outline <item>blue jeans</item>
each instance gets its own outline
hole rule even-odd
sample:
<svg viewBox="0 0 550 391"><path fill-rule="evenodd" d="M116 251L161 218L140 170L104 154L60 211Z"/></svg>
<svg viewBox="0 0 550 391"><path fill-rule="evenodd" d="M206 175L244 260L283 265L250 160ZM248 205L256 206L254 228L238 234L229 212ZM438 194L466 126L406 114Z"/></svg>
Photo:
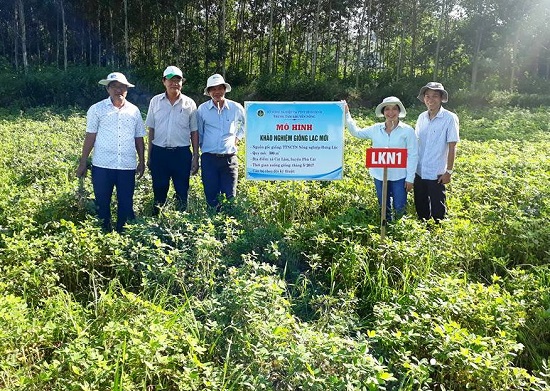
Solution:
<svg viewBox="0 0 550 391"><path fill-rule="evenodd" d="M152 184L154 196L154 214L158 214L158 208L166 203L167 196L171 179L174 185L175 195L178 209L185 210L187 207L188 194L192 159L192 154L189 147L164 148L153 145L151 150L150 163L150 167L152 179Z"/></svg>
<svg viewBox="0 0 550 391"><path fill-rule="evenodd" d="M117 201L118 206L117 211L117 216L116 231L121 232L126 222L135 218L133 207L133 197L135 185L135 170L125 170L109 169L92 166L92 181L96 205L98 216L102 223L104 230L111 231L111 201L114 188L116 187Z"/></svg>
<svg viewBox="0 0 550 391"><path fill-rule="evenodd" d="M218 155L204 152L201 156L201 176L206 200L209 206L219 208L219 196L223 195L228 199L235 197L238 177L238 159L236 155Z"/></svg>
<svg viewBox="0 0 550 391"><path fill-rule="evenodd" d="M405 178L399 180L387 181L387 189L386 212L386 221L392 221L392 200L393 202L393 208L395 211L395 219L399 218L404 215L407 201L407 192L405 186ZM376 179L374 179L379 205L382 206L382 193L383 181Z"/></svg>

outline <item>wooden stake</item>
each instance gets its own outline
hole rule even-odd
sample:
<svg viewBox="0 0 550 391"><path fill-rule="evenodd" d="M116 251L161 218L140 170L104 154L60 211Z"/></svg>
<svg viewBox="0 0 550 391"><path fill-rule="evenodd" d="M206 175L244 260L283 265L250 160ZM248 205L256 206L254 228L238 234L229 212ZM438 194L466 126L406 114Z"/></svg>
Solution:
<svg viewBox="0 0 550 391"><path fill-rule="evenodd" d="M387 197L387 186L388 168L384 168L383 181L382 191L381 214L381 240L384 241L385 239L387 221L386 219Z"/></svg>

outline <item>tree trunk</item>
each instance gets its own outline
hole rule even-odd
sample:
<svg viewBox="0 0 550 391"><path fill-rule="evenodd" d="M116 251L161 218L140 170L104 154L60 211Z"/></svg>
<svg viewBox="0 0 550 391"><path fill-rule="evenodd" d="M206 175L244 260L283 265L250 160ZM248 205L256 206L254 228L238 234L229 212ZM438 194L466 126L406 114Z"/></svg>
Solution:
<svg viewBox="0 0 550 391"><path fill-rule="evenodd" d="M27 46L27 40L26 33L25 16L24 9L22 0L17 0L18 9L19 17L21 32L21 44L23 63L24 73L26 74L28 73L28 69Z"/></svg>
<svg viewBox="0 0 550 391"><path fill-rule="evenodd" d="M19 42L20 44L19 35L20 28L19 26L20 24L18 8L18 4L16 4L14 8L14 25L15 23L14 29L15 33L14 46L14 61L15 67L18 72L19 69Z"/></svg>
<svg viewBox="0 0 550 391"><path fill-rule="evenodd" d="M268 31L268 47L267 70L267 75L271 75L273 71L273 13L274 15L273 8L274 8L273 4L273 0L270 0L269 6L270 8L270 15Z"/></svg>
<svg viewBox="0 0 550 391"><path fill-rule="evenodd" d="M210 13L209 15L210 7L210 0L205 0L204 3L204 40L203 40L205 48L204 57L204 62L203 67L204 71L208 73L210 72L209 68L210 56L210 38L209 21Z"/></svg>
<svg viewBox="0 0 550 391"><path fill-rule="evenodd" d="M438 29L437 34L437 39L434 63L433 80L438 80L439 74L439 56L442 36L442 32L444 24L444 20L447 18L446 11L446 4L447 0L443 0L441 8L441 15L439 21Z"/></svg>
<svg viewBox="0 0 550 391"><path fill-rule="evenodd" d="M363 8L361 16L358 36L357 40L356 63L355 87L357 90L359 87L359 81L361 69L362 59L362 54L363 28L365 22L367 11L367 3L371 4L369 0L364 0ZM369 7L370 9L370 4Z"/></svg>
<svg viewBox="0 0 550 391"><path fill-rule="evenodd" d="M411 53L409 67L409 75L412 79L415 75L415 61L417 34L417 0L413 0L413 5L411 21L412 30L411 33L412 37L411 38Z"/></svg>
<svg viewBox="0 0 550 391"><path fill-rule="evenodd" d="M226 0L221 0L221 9L219 23L218 49L217 61L218 63L218 69L225 78L226 75L225 61L226 55L226 45L225 41L226 29Z"/></svg>
<svg viewBox="0 0 550 391"><path fill-rule="evenodd" d="M59 0L60 10L61 10L62 28L63 51L64 61L64 71L67 71L68 65L68 46L67 33L67 29L64 4L63 0Z"/></svg>
<svg viewBox="0 0 550 391"><path fill-rule="evenodd" d="M130 62L129 42L129 38L128 15L128 0L124 0L124 31L125 53L125 64L126 68L129 68Z"/></svg>
<svg viewBox="0 0 550 391"><path fill-rule="evenodd" d="M111 46L110 55L111 57L110 64L113 68L115 65L115 51L114 30L113 11L111 7L109 10L110 22L110 34Z"/></svg>
<svg viewBox="0 0 550 391"><path fill-rule="evenodd" d="M398 58L396 66L396 73L395 78L394 80L398 81L402 73L403 67L404 48L405 44L405 26L401 24L400 29L400 41L399 45Z"/></svg>
<svg viewBox="0 0 550 391"><path fill-rule="evenodd" d="M321 0L317 0L317 4L315 17L314 30L311 48L312 50L311 76L311 82L315 82L316 77L317 61L317 56L319 41L319 24L321 9Z"/></svg>
<svg viewBox="0 0 550 391"><path fill-rule="evenodd" d="M97 13L97 26L98 46L98 53L97 51L98 57L97 61L98 66L102 66L102 47L101 26L101 16L100 7L98 4Z"/></svg>
<svg viewBox="0 0 550 391"><path fill-rule="evenodd" d="M56 67L59 67L60 61L61 42L60 33L60 15L58 12L56 15L56 38L55 57L55 61Z"/></svg>
<svg viewBox="0 0 550 391"><path fill-rule="evenodd" d="M514 40L512 44L510 56L510 77L509 88L510 92L514 92L516 88L515 89L516 83L516 71L518 67L517 61L517 57L519 42L519 30L517 30L513 38Z"/></svg>
<svg viewBox="0 0 550 391"><path fill-rule="evenodd" d="M477 78L479 66L480 56L480 51L483 34L483 30L480 26L476 32L475 50L474 48L472 65L471 80L471 85L470 90L475 91L477 87Z"/></svg>

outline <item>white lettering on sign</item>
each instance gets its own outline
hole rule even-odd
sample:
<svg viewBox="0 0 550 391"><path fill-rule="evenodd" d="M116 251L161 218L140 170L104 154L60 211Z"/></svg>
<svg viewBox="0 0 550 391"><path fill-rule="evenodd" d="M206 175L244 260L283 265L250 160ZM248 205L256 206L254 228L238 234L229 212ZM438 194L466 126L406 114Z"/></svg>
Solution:
<svg viewBox="0 0 550 391"><path fill-rule="evenodd" d="M382 165L390 164L388 165L395 165L393 164L401 165L402 159L402 153L400 152L380 152L380 153L372 155L372 163L377 165L381 164Z"/></svg>
<svg viewBox="0 0 550 391"><path fill-rule="evenodd" d="M397 168L405 168L407 163L407 149L403 148L368 148L367 151L367 156L366 163L367 167L374 167Z"/></svg>

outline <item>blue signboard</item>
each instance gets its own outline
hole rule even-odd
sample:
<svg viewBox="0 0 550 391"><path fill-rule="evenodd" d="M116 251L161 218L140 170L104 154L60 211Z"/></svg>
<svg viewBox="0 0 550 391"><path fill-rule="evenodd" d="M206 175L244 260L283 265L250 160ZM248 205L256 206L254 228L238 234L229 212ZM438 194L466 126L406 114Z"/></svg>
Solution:
<svg viewBox="0 0 550 391"><path fill-rule="evenodd" d="M245 102L246 118L246 178L253 180L334 180L343 178L344 112L344 102Z"/></svg>

